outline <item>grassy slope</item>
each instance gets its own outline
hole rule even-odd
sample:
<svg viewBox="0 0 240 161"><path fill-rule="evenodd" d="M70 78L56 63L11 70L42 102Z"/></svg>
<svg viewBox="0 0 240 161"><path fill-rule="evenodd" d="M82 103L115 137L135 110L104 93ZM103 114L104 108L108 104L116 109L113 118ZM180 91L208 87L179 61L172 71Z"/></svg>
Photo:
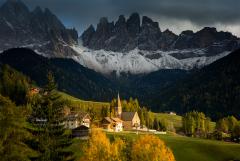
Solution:
<svg viewBox="0 0 240 161"><path fill-rule="evenodd" d="M240 160L240 144L222 142L220 141L202 139L185 137L177 135L158 135L158 137L164 141L165 141L166 145L171 148L177 161L225 161L236 160ZM118 136L127 140L136 139L137 135L135 134L120 134L115 134L116 135L114 136ZM112 137L113 134L109 134L110 137Z"/></svg>
<svg viewBox="0 0 240 161"><path fill-rule="evenodd" d="M161 135L160 138L165 141L165 142L172 150L177 161L225 161L236 160L240 160L240 146L239 144L229 143L218 141L202 139L195 138L191 138L179 136Z"/></svg>
<svg viewBox="0 0 240 161"><path fill-rule="evenodd" d="M72 96L67 94L68 93L60 92L58 93L65 99L71 102L69 103L73 106L83 107L83 108L89 106L99 108L103 106L105 106L109 107L110 105L110 103L106 102L101 102L89 101L85 101Z"/></svg>
<svg viewBox="0 0 240 161"><path fill-rule="evenodd" d="M231 161L229 160L239 161L240 159L240 144L230 143L223 142L219 141L210 140L194 138L185 137L177 135L158 135L158 137L164 141L165 141L166 145L171 148L177 161ZM82 147L86 145L86 141L75 139L73 144L70 149L74 151L75 152L76 160L78 160L81 156L83 152ZM110 139L114 137L119 137L127 141L133 141L140 135L137 135L133 133L108 133L108 136Z"/></svg>
<svg viewBox="0 0 240 161"><path fill-rule="evenodd" d="M180 128L182 125L182 117L178 115L172 115L165 113L167 114L163 113L154 113L155 117L159 119L160 120L166 120L168 122L173 123L174 127L176 128Z"/></svg>
<svg viewBox="0 0 240 161"><path fill-rule="evenodd" d="M176 129L180 129L182 126L182 116L176 115L172 115L164 113L154 113L155 117L156 117L161 120L162 119L163 119L170 123L174 123L173 124ZM216 123L215 122L211 122L210 125L210 130L213 131L216 125Z"/></svg>

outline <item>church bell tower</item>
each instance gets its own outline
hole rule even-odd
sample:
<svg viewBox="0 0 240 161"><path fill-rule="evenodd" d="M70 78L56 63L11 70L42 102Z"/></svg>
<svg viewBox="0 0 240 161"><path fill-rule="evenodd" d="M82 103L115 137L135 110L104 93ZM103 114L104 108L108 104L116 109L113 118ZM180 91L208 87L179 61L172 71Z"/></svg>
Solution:
<svg viewBox="0 0 240 161"><path fill-rule="evenodd" d="M116 116L120 118L121 118L122 111L122 107L120 97L118 92L118 97L116 111Z"/></svg>

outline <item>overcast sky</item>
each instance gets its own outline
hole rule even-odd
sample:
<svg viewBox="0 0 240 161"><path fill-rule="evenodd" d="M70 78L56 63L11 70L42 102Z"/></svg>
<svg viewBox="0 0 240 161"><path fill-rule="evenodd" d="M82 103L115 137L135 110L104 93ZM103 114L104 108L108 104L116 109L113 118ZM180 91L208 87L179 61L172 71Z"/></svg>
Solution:
<svg viewBox="0 0 240 161"><path fill-rule="evenodd" d="M240 37L240 0L23 0L32 10L35 6L39 6L43 8L48 8L60 18L67 27L74 27L81 33L91 24L97 25L100 17L108 17L109 21L116 21L119 15L124 14L127 18L133 12L137 12L141 15L145 15L151 17L154 21L158 21L160 26L161 30L165 30L167 28L178 34L182 31L188 29L196 31L205 26L213 26L220 30L229 31ZM6 0L0 0L1 3Z"/></svg>

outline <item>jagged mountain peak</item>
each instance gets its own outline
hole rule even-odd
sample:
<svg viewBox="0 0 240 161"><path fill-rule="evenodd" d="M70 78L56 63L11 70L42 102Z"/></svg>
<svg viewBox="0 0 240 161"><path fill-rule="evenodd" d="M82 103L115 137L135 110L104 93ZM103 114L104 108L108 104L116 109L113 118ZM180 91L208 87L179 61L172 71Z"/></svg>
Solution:
<svg viewBox="0 0 240 161"><path fill-rule="evenodd" d="M86 29L89 30L95 31L95 29L93 25L92 24Z"/></svg>
<svg viewBox="0 0 240 161"><path fill-rule="evenodd" d="M39 7L36 7L33 11L29 11L28 7L20 0L7 0L0 8L0 51L5 50L9 48L20 47L28 47L44 55L49 56L54 56L58 57L76 54L69 46L77 43L78 35L76 31L71 29L67 29L57 17L48 9L43 10Z"/></svg>
<svg viewBox="0 0 240 161"><path fill-rule="evenodd" d="M127 28L130 35L130 36L135 37L140 31L140 16L139 14L135 12L134 14L133 12L127 20Z"/></svg>
<svg viewBox="0 0 240 161"><path fill-rule="evenodd" d="M81 39L84 40L83 45L85 46L90 43L88 42L90 41L92 37L95 32L95 27L94 29L93 25L90 25L84 32L81 36Z"/></svg>
<svg viewBox="0 0 240 161"><path fill-rule="evenodd" d="M118 28L124 26L126 26L126 19L124 15L120 15L118 19L115 24L115 27Z"/></svg>
<svg viewBox="0 0 240 161"><path fill-rule="evenodd" d="M124 15L120 15L117 21L115 27L105 19L101 19L99 24L103 24L102 21L105 20L105 25L98 25L96 31L106 31L104 32L100 32L92 33L91 38L84 37L83 42L83 46L93 49L103 49L113 51L124 52L128 52L136 48L143 50L153 51L160 50L172 50L176 49L179 50L186 49L203 48L210 47L216 43L227 43L225 41L238 41L238 38L227 32L218 32L216 28L212 27L206 27L196 32L188 30L182 32L179 36L174 33L167 31L161 32L159 24L147 16L142 16L142 23L140 23L140 17L138 13L132 13L126 21ZM124 34L125 39L121 38ZM102 41L96 41L99 39Z"/></svg>
<svg viewBox="0 0 240 161"><path fill-rule="evenodd" d="M135 22L139 22L140 21L140 17L139 13L135 12L133 12L129 17L128 21L129 19L129 21L134 20Z"/></svg>
<svg viewBox="0 0 240 161"><path fill-rule="evenodd" d="M126 17L125 19L124 15L120 15L117 21L116 22L114 27L115 27L114 33L115 32L120 32L118 33L122 34L120 33L124 31L125 33L126 31L123 30L127 30Z"/></svg>
<svg viewBox="0 0 240 161"><path fill-rule="evenodd" d="M101 18L100 19L99 24L104 24L102 25L107 24L110 22L108 22L108 18L107 17L103 17Z"/></svg>
<svg viewBox="0 0 240 161"><path fill-rule="evenodd" d="M142 19L142 26L147 25L151 25L156 28L159 28L159 26L158 22L155 22L150 18L146 16L143 16Z"/></svg>
<svg viewBox="0 0 240 161"><path fill-rule="evenodd" d="M182 31L180 35L183 36L191 36L195 33L191 30L184 30L186 31Z"/></svg>
<svg viewBox="0 0 240 161"><path fill-rule="evenodd" d="M39 6L35 7L35 9L31 12L34 14L43 14L43 10L42 9L40 6Z"/></svg>
<svg viewBox="0 0 240 161"><path fill-rule="evenodd" d="M164 33L173 33L174 34L171 30L167 29L162 32Z"/></svg>
<svg viewBox="0 0 240 161"><path fill-rule="evenodd" d="M77 59L80 63L90 68L105 74L113 72L119 73L123 72L138 73L146 73L161 69L184 69L188 70L194 68L200 68L215 61L216 60L226 55L235 49L240 48L239 40L240 39L228 32L218 31L213 27L206 27L196 32L189 30L183 31L181 34L177 35L168 29L162 32L158 23L149 17L147 16L142 16L142 24L141 19L138 13L132 13L126 21L124 15L120 15L114 26L105 19L104 25L98 25L95 32L93 28L89 28L82 34L81 38L83 43L83 47L91 53L79 52L81 60ZM75 49L78 51L83 51L82 46L80 46L81 49ZM89 59L89 55L91 55L92 59ZM100 21L101 24L102 19Z"/></svg>
<svg viewBox="0 0 240 161"><path fill-rule="evenodd" d="M18 8L16 7L21 8L22 8L26 10L28 10L28 7L20 0L6 0L6 1L2 6L1 8L6 8L4 7L9 8L14 8L12 7Z"/></svg>
<svg viewBox="0 0 240 161"><path fill-rule="evenodd" d="M214 27L204 27L203 29L198 32L207 32L216 33L217 31L218 30Z"/></svg>
<svg viewBox="0 0 240 161"><path fill-rule="evenodd" d="M16 14L21 13L23 12L28 13L30 12L27 6L20 0L8 0L0 7L2 8L0 8L3 13L4 11L6 15L7 13L9 14L13 13Z"/></svg>
<svg viewBox="0 0 240 161"><path fill-rule="evenodd" d="M7 0L0 8L0 10L1 16L5 18L5 19L9 19L10 22L12 19L16 19L20 21L24 21L27 17L28 18L30 12L28 8L22 1L18 0Z"/></svg>

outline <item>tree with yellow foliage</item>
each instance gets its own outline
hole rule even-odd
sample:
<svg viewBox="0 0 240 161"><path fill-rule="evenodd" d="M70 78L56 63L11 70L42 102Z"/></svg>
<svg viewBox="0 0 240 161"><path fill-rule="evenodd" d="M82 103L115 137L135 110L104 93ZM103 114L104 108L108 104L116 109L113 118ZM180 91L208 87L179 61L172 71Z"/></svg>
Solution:
<svg viewBox="0 0 240 161"><path fill-rule="evenodd" d="M174 155L170 149L166 147L165 143L157 137L153 135L143 135L145 136L141 136L133 143L131 153L132 161L175 161Z"/></svg>
<svg viewBox="0 0 240 161"><path fill-rule="evenodd" d="M124 141L119 138L117 138L111 145L111 159L108 160L115 161L123 161L127 158L124 157L126 156L124 152L124 150L126 147L126 145Z"/></svg>
<svg viewBox="0 0 240 161"><path fill-rule="evenodd" d="M125 156L121 155L124 148L125 148L125 144L121 139L117 139L112 143L111 144L105 133L100 130L92 130L91 136L90 136L88 145L84 150L84 154L80 161L122 161L124 157Z"/></svg>

